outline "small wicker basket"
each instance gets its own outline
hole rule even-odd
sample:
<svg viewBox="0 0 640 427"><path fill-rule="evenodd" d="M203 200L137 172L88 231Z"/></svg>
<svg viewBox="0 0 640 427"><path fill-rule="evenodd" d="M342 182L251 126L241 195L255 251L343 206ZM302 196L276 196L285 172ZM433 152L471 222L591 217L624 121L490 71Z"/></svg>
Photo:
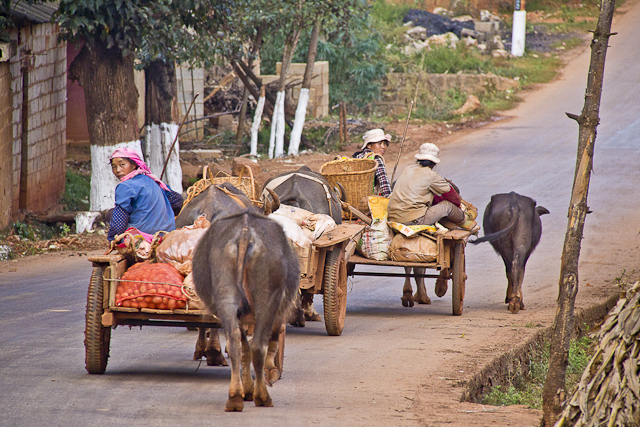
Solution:
<svg viewBox="0 0 640 427"><path fill-rule="evenodd" d="M365 197L374 194L374 186L375 170L377 166L377 162L372 159L341 159L328 162L321 166L320 172L331 185L336 187L338 182L343 186L346 192L346 202L362 212L366 212L368 208ZM345 217L344 211L342 216Z"/></svg>

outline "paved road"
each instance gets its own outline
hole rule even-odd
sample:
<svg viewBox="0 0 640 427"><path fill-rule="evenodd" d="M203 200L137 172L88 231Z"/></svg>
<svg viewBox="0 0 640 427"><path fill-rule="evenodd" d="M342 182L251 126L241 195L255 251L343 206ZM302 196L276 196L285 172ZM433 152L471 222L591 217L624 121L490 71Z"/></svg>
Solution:
<svg viewBox="0 0 640 427"><path fill-rule="evenodd" d="M284 378L270 390L276 407L271 410L248 405L243 414L225 414L222 410L227 395L229 369L209 368L191 360L196 333L176 328L117 329L112 333L111 356L105 376L85 373L83 338L85 296L91 268L86 258L66 255L0 263L0 425L15 426L132 426L166 426L199 424L286 425L435 425L445 421L450 425L511 424L536 425L537 412L510 407L488 411L478 405L457 403L465 380L494 356L529 337L539 326L551 324L577 144L577 125L563 114L581 112L588 65L588 50L569 65L560 81L526 95L526 102L510 114L513 118L495 123L462 138L443 141L440 171L461 187L463 195L483 210L491 194L513 190L533 197L552 212L543 218L544 236L528 265L523 295L528 309L515 316L508 313L503 303L506 281L501 261L488 245L467 248L467 292L464 315L451 317L451 298L434 298L431 283L427 287L434 304L407 309L400 306L401 279L357 278L349 282L347 322L342 337L327 337L322 323L309 323L306 328L288 328ZM640 46L634 39L633 25L640 21L640 8L637 3L612 29L621 34L612 39L609 51L589 204L593 212L587 219L581 259L579 305L611 291L613 278L638 265L638 224L637 202L640 198L640 102Z"/></svg>

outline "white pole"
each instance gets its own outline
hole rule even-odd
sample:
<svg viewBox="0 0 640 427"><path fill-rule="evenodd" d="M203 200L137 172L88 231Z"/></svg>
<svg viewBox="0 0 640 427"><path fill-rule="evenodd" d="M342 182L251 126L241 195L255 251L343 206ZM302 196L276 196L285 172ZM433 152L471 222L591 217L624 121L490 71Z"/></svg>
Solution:
<svg viewBox="0 0 640 427"><path fill-rule="evenodd" d="M511 54L515 56L521 56L524 54L525 46L526 22L526 10L515 10L513 16L512 41Z"/></svg>
<svg viewBox="0 0 640 427"><path fill-rule="evenodd" d="M280 104L280 100L281 92L277 92L276 102L275 102L273 114L271 122L271 129L269 147L268 155L271 160L274 156L274 153L276 138L278 111Z"/></svg>

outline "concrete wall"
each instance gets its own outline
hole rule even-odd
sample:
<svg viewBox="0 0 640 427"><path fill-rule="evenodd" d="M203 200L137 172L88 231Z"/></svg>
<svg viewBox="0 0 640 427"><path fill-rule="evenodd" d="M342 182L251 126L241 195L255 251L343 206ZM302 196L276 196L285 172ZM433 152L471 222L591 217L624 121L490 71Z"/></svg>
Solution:
<svg viewBox="0 0 640 427"><path fill-rule="evenodd" d="M186 64L176 66L177 88L177 97L179 109L179 121L181 122L187 112L195 94L200 93L189 113L187 121L204 116L204 69L194 69L190 70ZM204 139L204 128L205 120L185 124L181 129L179 139L183 141L195 141Z"/></svg>
<svg viewBox="0 0 640 427"><path fill-rule="evenodd" d="M329 114L329 61L315 61L310 90L310 97L307 109L307 117L321 117ZM294 82L299 83L292 88L290 93L293 100L297 106L302 81L306 67L306 63L291 63L287 79L287 84ZM273 76L265 75L260 77L263 83L267 84L280 78L281 62L277 62L276 67L276 71L277 75Z"/></svg>
<svg viewBox="0 0 640 427"><path fill-rule="evenodd" d="M66 99L67 77L66 44L57 44L58 26L49 23L29 25L21 27L12 34L16 47L10 60L12 107L12 214L17 214L18 210L28 210L36 212L45 212L54 207L64 192L65 183L66 131Z"/></svg>
<svg viewBox="0 0 640 427"><path fill-rule="evenodd" d="M12 128L11 78L9 62L0 62L0 230L10 224L13 201L12 193L13 188L12 183L12 151L13 147Z"/></svg>

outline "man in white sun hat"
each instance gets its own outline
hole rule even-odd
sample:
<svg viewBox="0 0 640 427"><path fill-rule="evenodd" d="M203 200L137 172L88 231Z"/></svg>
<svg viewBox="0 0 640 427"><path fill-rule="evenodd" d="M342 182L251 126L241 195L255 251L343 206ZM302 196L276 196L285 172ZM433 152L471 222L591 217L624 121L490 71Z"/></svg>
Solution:
<svg viewBox="0 0 640 427"><path fill-rule="evenodd" d="M411 225L432 225L444 218L456 224L461 223L465 218L464 214L460 207L460 197L450 183L432 169L440 162L439 155L439 149L434 143L425 143L420 146L418 153L414 156L418 161L407 167L396 182L388 206L388 221Z"/></svg>
<svg viewBox="0 0 640 427"><path fill-rule="evenodd" d="M392 191L386 170L383 156L388 146L391 139L391 135L386 133L381 129L373 129L366 132L363 138L364 142L360 151L354 153L352 157L357 158L375 159L378 164L375 171L374 186L374 193L385 197L390 197Z"/></svg>

